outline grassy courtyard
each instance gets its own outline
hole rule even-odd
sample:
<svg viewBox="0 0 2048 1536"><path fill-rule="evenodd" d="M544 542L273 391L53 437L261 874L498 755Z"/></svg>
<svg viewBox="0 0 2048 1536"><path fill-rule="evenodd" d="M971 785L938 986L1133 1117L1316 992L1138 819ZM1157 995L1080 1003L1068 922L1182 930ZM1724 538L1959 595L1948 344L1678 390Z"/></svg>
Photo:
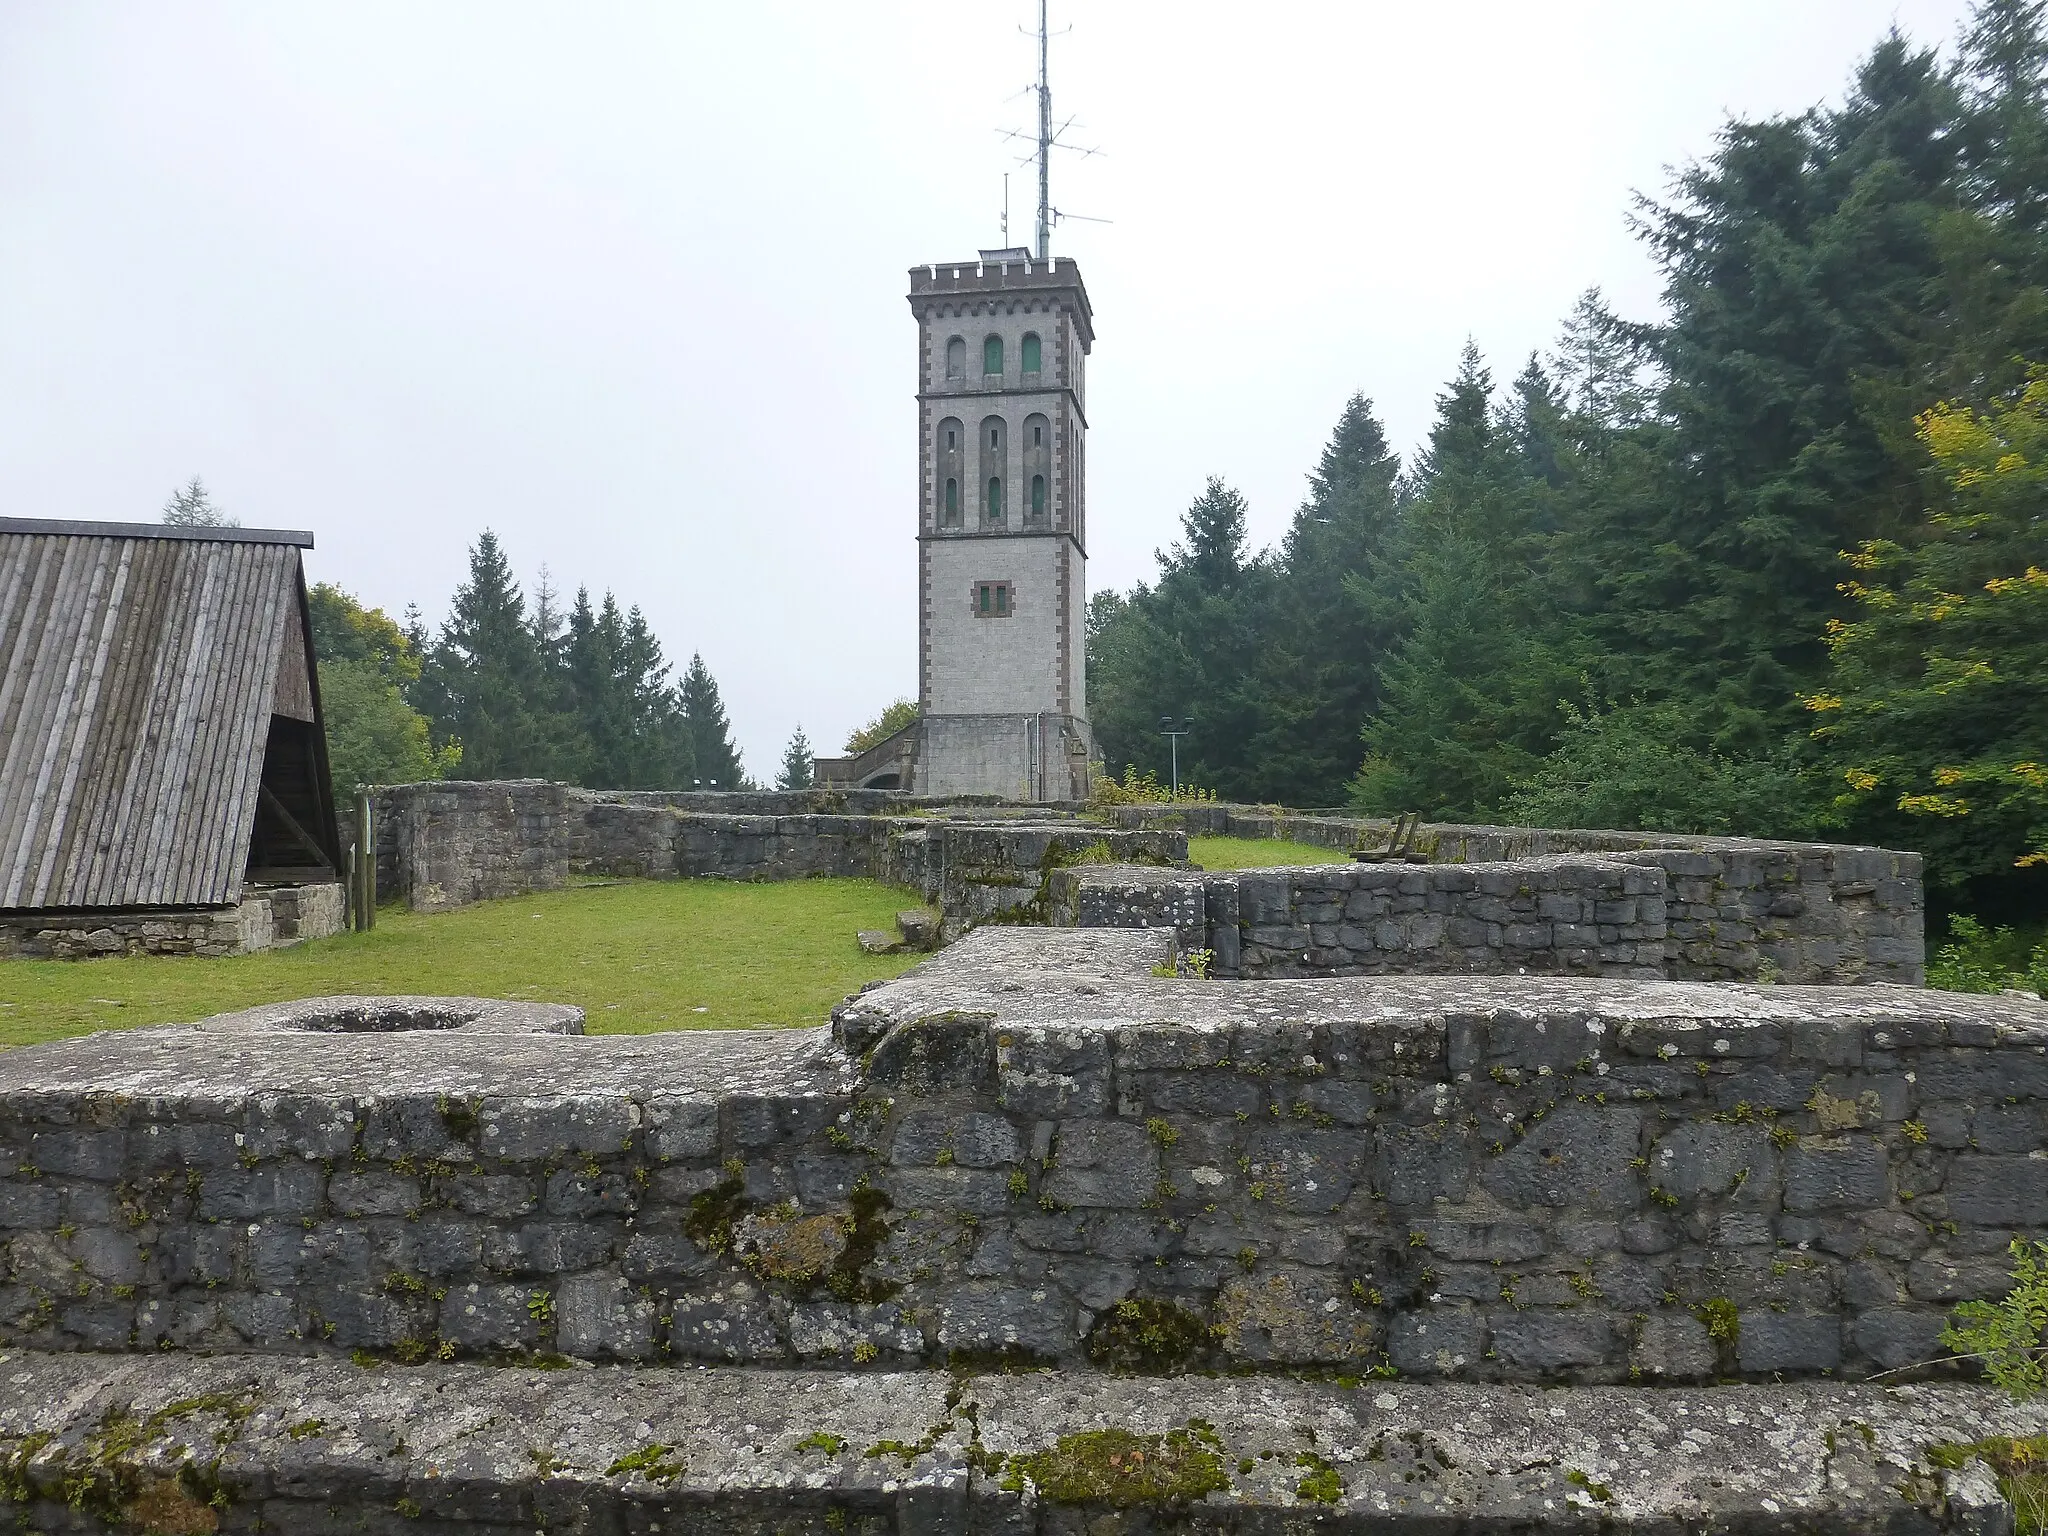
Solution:
<svg viewBox="0 0 2048 1536"><path fill-rule="evenodd" d="M866 956L854 940L858 928L893 929L895 912L918 903L916 894L868 880L831 879L756 885L706 880L602 883L485 903L431 916L387 908L370 934L350 933L284 950L225 959L129 957L84 961L0 961L0 1049L102 1029L182 1022L270 1001L343 993L474 995L579 1004L593 1033L816 1024L861 984L901 973L915 956ZM1210 870L1346 862L1341 852L1288 841L1200 837L1189 840L1191 861Z"/></svg>
<svg viewBox="0 0 2048 1536"><path fill-rule="evenodd" d="M1206 870L1214 871L1285 866L1339 864L1350 862L1350 854L1338 850L1282 839L1269 839L1191 836L1189 840L1190 861Z"/></svg>
<svg viewBox="0 0 2048 1536"><path fill-rule="evenodd" d="M918 904L915 894L867 880L832 879L763 884L702 881L651 881L589 886L486 903L429 917L394 909L380 912L376 928L273 952L223 959L129 957L82 961L0 961L0 1049L107 1028L187 1021L265 1002L329 993L474 995L579 1004L592 1032L642 1032L685 1027L747 1027L815 1024L865 982L898 974L917 957L865 955L854 940L857 928L893 929L895 912Z"/></svg>

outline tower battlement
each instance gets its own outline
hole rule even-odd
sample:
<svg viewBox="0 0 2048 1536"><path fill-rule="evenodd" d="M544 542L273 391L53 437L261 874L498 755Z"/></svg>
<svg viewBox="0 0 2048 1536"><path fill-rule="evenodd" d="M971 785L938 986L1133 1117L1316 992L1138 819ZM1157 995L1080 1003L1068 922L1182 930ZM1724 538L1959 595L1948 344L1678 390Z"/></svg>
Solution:
<svg viewBox="0 0 2048 1536"><path fill-rule="evenodd" d="M1075 297L1072 314L1084 349L1093 344L1092 309L1077 264L1070 258L1037 259L1020 250L1012 252L986 252L973 261L923 265L910 269L909 302L921 314L928 301L958 297L982 297L1025 292L1070 291Z"/></svg>

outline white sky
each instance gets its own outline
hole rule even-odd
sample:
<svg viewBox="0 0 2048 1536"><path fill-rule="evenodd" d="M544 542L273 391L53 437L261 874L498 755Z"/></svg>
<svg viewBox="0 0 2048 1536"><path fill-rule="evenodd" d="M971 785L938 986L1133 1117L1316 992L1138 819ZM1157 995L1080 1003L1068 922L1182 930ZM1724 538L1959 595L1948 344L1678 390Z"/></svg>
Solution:
<svg viewBox="0 0 2048 1536"><path fill-rule="evenodd" d="M438 623L478 530L495 528L530 591L536 570L640 604L678 666L700 648L720 682L751 772L767 779L799 720L822 751L915 683L913 333L905 272L996 245L1005 169L1017 244L1029 238L1033 179L994 130L1030 122L1030 0L928 5L156 5L0 0L0 513L149 522L175 484L196 473L244 524L314 529L309 571L396 613L415 601ZM1281 530L1346 396L1364 389L1402 450L1414 446L1468 335L1506 380L1592 284L1627 314L1654 312L1655 274L1625 225L1631 191L1658 192L1728 116L1796 111L1834 95L1887 25L1948 46L1964 0L1757 0L1231 6L1055 2L1054 105L1104 157L1055 163L1055 202L1114 223L1062 225L1053 249L1080 259L1100 331L1091 366L1091 589L1142 579L1208 474L1247 493L1261 544Z"/></svg>

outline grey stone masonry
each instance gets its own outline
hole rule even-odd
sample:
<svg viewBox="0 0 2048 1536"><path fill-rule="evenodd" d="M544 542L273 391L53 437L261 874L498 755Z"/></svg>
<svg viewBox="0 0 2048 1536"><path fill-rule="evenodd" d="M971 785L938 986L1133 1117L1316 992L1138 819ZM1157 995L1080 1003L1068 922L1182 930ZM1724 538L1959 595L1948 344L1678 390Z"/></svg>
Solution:
<svg viewBox="0 0 2048 1536"><path fill-rule="evenodd" d="M1211 950L1217 975L1250 979L1319 974L1543 972L1649 978L1666 974L1667 907L1665 873L1612 858L1562 855L1479 866L1390 864L1261 869L1220 873L1085 866L1058 872L1052 888L1053 921L1075 927L1171 927L1182 950Z"/></svg>
<svg viewBox="0 0 2048 1536"><path fill-rule="evenodd" d="M332 882L302 886L251 887L237 906L129 911L96 910L72 912L30 911L0 912L0 959L83 959L140 954L215 957L251 953L332 935L343 928L342 886Z"/></svg>
<svg viewBox="0 0 2048 1536"><path fill-rule="evenodd" d="M1082 1373L1017 1376L882 1372L669 1371L613 1365L571 1372L439 1363L399 1369L235 1356L156 1358L0 1354L0 1516L32 1532L362 1532L440 1536L681 1531L717 1536L1035 1536L1345 1532L1424 1536L1562 1530L1779 1536L2011 1532L2010 1518L1982 1461L1950 1471L1930 1460L1929 1448L2041 1433L2048 1413L1974 1387L1813 1384L1658 1390L1530 1388L1335 1381L1192 1379L1167 1384Z"/></svg>
<svg viewBox="0 0 2048 1536"><path fill-rule="evenodd" d="M844 1369L1000 1359L1147 1370L1302 1370L1545 1384L1866 1376L1932 1359L1949 1308L2008 1288L2007 1244L2048 1230L2048 1004L1883 986L1816 988L1577 978L1398 976L1226 983L1176 979L1169 932L990 927L840 1008L830 1029L583 1037L572 1010L455 1000L317 999L183 1027L107 1033L0 1053L0 1344L58 1351L247 1351L431 1359L728 1362Z"/></svg>
<svg viewBox="0 0 2048 1536"><path fill-rule="evenodd" d="M482 900L558 888L579 875L785 880L821 876L871 877L918 889L956 932L981 921L1044 921L1049 873L1080 858L1185 864L1186 834L1166 828L1123 829L974 798L934 799L860 790L754 794L588 791L546 781L431 782L379 790L378 883L385 896L398 895L416 910L438 911Z"/></svg>
<svg viewBox="0 0 2048 1536"><path fill-rule="evenodd" d="M1472 840L1479 851L1505 855L1491 861L1330 865L1215 872L1087 867L1062 872L1053 886L1053 921L1071 925L1171 927L1185 950L1210 949L1219 975L1250 978L1327 974L1519 972L1822 984L1884 981L1917 986L1925 977L1920 855L1873 848L1700 839L1698 846L1619 849L1600 852L1520 852Z"/></svg>

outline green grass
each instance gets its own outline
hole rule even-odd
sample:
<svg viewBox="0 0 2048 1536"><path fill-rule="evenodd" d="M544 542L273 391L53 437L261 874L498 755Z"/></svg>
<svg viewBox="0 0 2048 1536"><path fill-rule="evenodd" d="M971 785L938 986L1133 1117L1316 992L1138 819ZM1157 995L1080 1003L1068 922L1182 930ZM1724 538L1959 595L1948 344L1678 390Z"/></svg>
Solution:
<svg viewBox="0 0 2048 1536"><path fill-rule="evenodd" d="M1350 855L1343 851L1286 840L1200 836L1189 836L1189 859L1207 871L1281 866L1338 864L1350 862Z"/></svg>
<svg viewBox="0 0 2048 1536"><path fill-rule="evenodd" d="M381 910L375 929L254 955L220 959L127 957L79 961L0 961L0 1048L112 1028L192 1020L269 1001L346 993L470 995L579 1004L593 1033L626 1033L697 1027L747 1027L815 1024L865 982L901 973L917 956L868 956L857 947L857 928L893 929L895 912L918 903L915 894L867 880L821 879L761 885L710 880L625 882L501 900L434 915Z"/></svg>

